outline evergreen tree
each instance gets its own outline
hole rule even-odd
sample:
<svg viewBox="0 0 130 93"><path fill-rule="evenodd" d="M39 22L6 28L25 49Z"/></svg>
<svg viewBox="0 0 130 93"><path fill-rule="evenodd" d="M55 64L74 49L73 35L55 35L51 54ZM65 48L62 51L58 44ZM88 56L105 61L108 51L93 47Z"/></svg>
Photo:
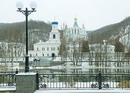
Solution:
<svg viewBox="0 0 130 93"><path fill-rule="evenodd" d="M59 55L61 55L62 56L66 50L66 45L65 40L62 40L61 45L60 43Z"/></svg>
<svg viewBox="0 0 130 93"><path fill-rule="evenodd" d="M87 40L83 40L82 43L82 52L89 52L90 50L89 49L89 45Z"/></svg>
<svg viewBox="0 0 130 93"><path fill-rule="evenodd" d="M124 47L122 43L117 40L116 39L115 48L115 52L124 52Z"/></svg>

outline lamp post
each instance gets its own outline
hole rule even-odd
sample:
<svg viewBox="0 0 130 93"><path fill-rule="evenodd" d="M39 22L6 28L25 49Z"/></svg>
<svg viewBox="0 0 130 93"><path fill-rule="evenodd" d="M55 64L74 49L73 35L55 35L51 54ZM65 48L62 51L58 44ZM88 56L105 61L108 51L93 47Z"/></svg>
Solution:
<svg viewBox="0 0 130 93"><path fill-rule="evenodd" d="M35 2L30 3L30 6L31 10L28 10L28 8L25 8L25 10L22 10L23 6L22 2L17 2L16 7L19 9L16 11L23 13L21 14L25 15L26 21L26 49L25 62L25 72L29 72L29 62L28 49L28 17L32 12L36 12L35 8L36 10L36 6L37 7Z"/></svg>

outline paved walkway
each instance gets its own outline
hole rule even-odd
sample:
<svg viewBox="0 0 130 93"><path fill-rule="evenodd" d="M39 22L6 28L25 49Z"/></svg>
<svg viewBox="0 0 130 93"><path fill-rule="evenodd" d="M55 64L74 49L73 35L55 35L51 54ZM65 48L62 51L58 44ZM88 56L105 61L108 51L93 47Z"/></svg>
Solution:
<svg viewBox="0 0 130 93"><path fill-rule="evenodd" d="M43 89L39 89L41 90L37 90L37 91L33 93L130 93L130 90L124 89L113 89L107 90L109 89L97 90L98 89L93 90L89 89L90 90L66 90L68 89L62 90L64 89L59 90L55 90Z"/></svg>
<svg viewBox="0 0 130 93"><path fill-rule="evenodd" d="M45 89L41 89L34 92L35 93L130 93L130 89L104 89L100 90L96 89L78 89L80 90L74 89L60 89L62 90L56 89L51 89L47 88ZM4 91L2 92L7 91L16 91L16 89L13 85L13 87L9 86L10 87L6 86L2 87L4 86L0 86L0 90L1 92Z"/></svg>

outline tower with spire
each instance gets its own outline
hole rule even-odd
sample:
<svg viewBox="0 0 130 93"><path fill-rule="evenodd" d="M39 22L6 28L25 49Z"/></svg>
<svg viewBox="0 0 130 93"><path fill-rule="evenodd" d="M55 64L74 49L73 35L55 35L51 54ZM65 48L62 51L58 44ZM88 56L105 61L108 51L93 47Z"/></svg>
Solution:
<svg viewBox="0 0 130 93"><path fill-rule="evenodd" d="M55 21L51 23L52 25L52 29L50 33L49 40L50 41L54 41L59 42L60 40L60 34L58 28L58 23L59 22Z"/></svg>
<svg viewBox="0 0 130 93"><path fill-rule="evenodd" d="M77 20L76 16L74 19L74 23L73 27L78 27Z"/></svg>

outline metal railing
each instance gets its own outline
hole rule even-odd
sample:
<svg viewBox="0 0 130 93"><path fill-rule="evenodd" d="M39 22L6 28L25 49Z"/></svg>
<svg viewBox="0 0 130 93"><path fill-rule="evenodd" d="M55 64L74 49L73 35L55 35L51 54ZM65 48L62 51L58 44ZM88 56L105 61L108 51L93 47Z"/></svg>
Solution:
<svg viewBox="0 0 130 93"><path fill-rule="evenodd" d="M130 74L103 74L99 72L98 74L38 74L37 72L36 77L36 85L37 83L36 87L37 89L42 88L50 88L54 89L52 88L59 89L66 89L70 88L69 89L73 88L78 89L102 89L106 88L104 89L113 88L122 88L122 89L126 88L130 89ZM0 72L0 86L15 86L16 84L16 72Z"/></svg>
<svg viewBox="0 0 130 93"><path fill-rule="evenodd" d="M17 70L16 72L0 72L0 86L15 86L16 84L16 74Z"/></svg>
<svg viewBox="0 0 130 93"><path fill-rule="evenodd" d="M63 89L68 88L66 89L70 88L81 89L86 89L91 88L95 89L112 88L130 88L130 74L103 74L100 73L96 74L41 74L37 75L39 76L39 88L52 88Z"/></svg>

